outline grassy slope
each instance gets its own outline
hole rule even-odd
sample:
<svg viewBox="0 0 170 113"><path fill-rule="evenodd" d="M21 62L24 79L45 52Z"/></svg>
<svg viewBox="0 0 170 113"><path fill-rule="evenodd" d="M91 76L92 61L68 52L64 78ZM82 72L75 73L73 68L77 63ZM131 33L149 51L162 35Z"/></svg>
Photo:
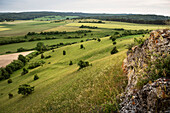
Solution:
<svg viewBox="0 0 170 113"><path fill-rule="evenodd" d="M15 21L14 22L2 22L0 23L0 26L2 26L2 28L0 29L0 37L2 37L2 36L21 36L21 35L26 35L28 32L40 32L47 29L50 29L62 25L66 24L64 22L60 22L60 23L51 23L49 21L43 21L43 22L42 21L25 21L25 22L22 21L21 22L18 22L18 21L15 22ZM5 29L9 29L9 30L3 30L5 28ZM4 31L1 31L1 29Z"/></svg>
<svg viewBox="0 0 170 113"><path fill-rule="evenodd" d="M103 38L101 42L94 41L82 42L86 49L79 49L80 44L75 44L70 46L66 46L55 50L55 52L48 51L44 55L52 55L52 58L45 60L46 64L42 67L34 68L36 69L29 70L29 73L23 76L19 76L22 70L19 70L12 75L13 84L7 84L7 80L0 82L0 106L1 112L47 112L56 112L57 109L59 113L60 112L79 112L79 110L87 112L93 106L100 105L108 100L114 102L115 96L122 91L123 83L125 86L125 81L126 77L122 76L121 64L126 55L126 48L125 44L133 42L133 36L128 36L117 39L117 47L120 52L114 55L110 55L110 52L113 46L111 40L109 40L109 37ZM17 94L17 89L19 85L25 83L31 84L30 85L35 87L35 92L27 97L23 97ZM77 71L78 68L77 63L80 59L83 60L87 60L94 65L79 71ZM37 74L41 78L36 81L33 81L33 74ZM8 100L8 93L14 93L14 98ZM66 50L67 54L66 56L61 55L63 50ZM75 65L69 66L68 64L71 59ZM41 58L39 56L30 61L32 62ZM48 64L49 61L52 64Z"/></svg>
<svg viewBox="0 0 170 113"><path fill-rule="evenodd" d="M80 42L81 40L85 40L87 38L79 38L77 39L61 39L47 40L37 41L29 42L19 43L9 44L1 46L0 47L0 54L3 54L8 51L14 52L18 51L16 50L21 47L29 49L36 47L36 44L39 42L44 42L45 45L52 45L61 43L65 43Z"/></svg>

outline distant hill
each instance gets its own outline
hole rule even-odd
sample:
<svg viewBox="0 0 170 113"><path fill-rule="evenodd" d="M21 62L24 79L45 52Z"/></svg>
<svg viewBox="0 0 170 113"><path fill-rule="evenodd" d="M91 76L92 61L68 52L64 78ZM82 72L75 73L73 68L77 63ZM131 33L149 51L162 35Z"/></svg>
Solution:
<svg viewBox="0 0 170 113"><path fill-rule="evenodd" d="M0 21L4 21L23 20L30 20L36 18L38 18L46 16L77 16L82 19L82 18L86 18L99 19L109 21L118 21L134 23L149 24L159 24L164 25L168 23L170 19L170 17L169 16L157 15L151 15L133 14L108 14L102 13L104 14L98 13L83 13L65 12L21 12L19 13L0 13Z"/></svg>

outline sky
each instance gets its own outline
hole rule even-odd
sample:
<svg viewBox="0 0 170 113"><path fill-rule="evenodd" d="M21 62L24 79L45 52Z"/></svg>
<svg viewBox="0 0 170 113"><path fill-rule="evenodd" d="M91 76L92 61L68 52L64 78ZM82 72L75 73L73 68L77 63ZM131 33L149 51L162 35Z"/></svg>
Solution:
<svg viewBox="0 0 170 113"><path fill-rule="evenodd" d="M0 0L0 12L13 12L32 11L47 11L66 12L76 12L95 13L107 13L118 14L122 13L133 14L154 14L161 15L170 16L170 0Z"/></svg>

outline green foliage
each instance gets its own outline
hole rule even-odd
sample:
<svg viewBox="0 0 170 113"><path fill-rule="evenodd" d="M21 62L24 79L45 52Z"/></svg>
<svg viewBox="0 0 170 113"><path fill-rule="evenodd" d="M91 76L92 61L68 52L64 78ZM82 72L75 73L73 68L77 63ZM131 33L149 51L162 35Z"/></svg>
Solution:
<svg viewBox="0 0 170 113"><path fill-rule="evenodd" d="M24 56L20 54L18 57L18 60L22 61L25 65L27 61L25 56Z"/></svg>
<svg viewBox="0 0 170 113"><path fill-rule="evenodd" d="M112 52L111 50L111 54L114 54L118 52L117 48L115 47L117 46L113 47Z"/></svg>
<svg viewBox="0 0 170 113"><path fill-rule="evenodd" d="M99 37L97 41L100 42L101 40Z"/></svg>
<svg viewBox="0 0 170 113"><path fill-rule="evenodd" d="M10 74L7 72L5 68L0 68L0 75L1 73L0 78L1 80L10 78Z"/></svg>
<svg viewBox="0 0 170 113"><path fill-rule="evenodd" d="M24 65L24 63L20 60L14 60L14 61L7 65L7 66L11 67L11 68L13 72L17 70L22 68Z"/></svg>
<svg viewBox="0 0 170 113"><path fill-rule="evenodd" d="M170 64L169 66L170 62L170 55L166 55L168 56L165 58L161 58L161 57L152 62L149 61L147 70L143 70L146 71L144 72L148 74L144 75L142 75L146 78L144 79L139 79L136 86L138 87L136 88L141 88L150 81L153 81L158 79L159 78L164 77L166 78L167 76L167 79L170 74Z"/></svg>
<svg viewBox="0 0 170 113"><path fill-rule="evenodd" d="M80 49L83 49L84 47L82 43L80 46Z"/></svg>
<svg viewBox="0 0 170 113"><path fill-rule="evenodd" d="M88 26L82 25L78 28L88 28L93 29L97 29L99 27L93 26Z"/></svg>
<svg viewBox="0 0 170 113"><path fill-rule="evenodd" d="M110 38L113 42L117 39L116 38L115 36L111 36Z"/></svg>
<svg viewBox="0 0 170 113"><path fill-rule="evenodd" d="M73 63L74 62L70 61L69 65L73 65Z"/></svg>
<svg viewBox="0 0 170 113"><path fill-rule="evenodd" d="M113 44L114 45L117 43L114 41Z"/></svg>
<svg viewBox="0 0 170 113"><path fill-rule="evenodd" d="M20 85L18 89L18 94L27 95L31 94L34 90L34 87L29 86L31 85L24 84L22 85Z"/></svg>
<svg viewBox="0 0 170 113"><path fill-rule="evenodd" d="M143 38L138 38L140 39L134 38L134 42L141 47L142 47L145 41L145 39Z"/></svg>
<svg viewBox="0 0 170 113"><path fill-rule="evenodd" d="M8 81L8 84L12 83L12 79L8 79L7 83Z"/></svg>
<svg viewBox="0 0 170 113"><path fill-rule="evenodd" d="M78 63L79 69L81 69L85 67L89 66L89 62L80 60Z"/></svg>
<svg viewBox="0 0 170 113"><path fill-rule="evenodd" d="M47 50L47 48L44 44L43 42L38 42L36 48L37 51L42 52Z"/></svg>
<svg viewBox="0 0 170 113"><path fill-rule="evenodd" d="M34 76L34 80L40 79L39 78L37 74L35 75Z"/></svg>
<svg viewBox="0 0 170 113"><path fill-rule="evenodd" d="M132 44L128 44L127 47L128 50L132 50L132 47L135 46L135 43L130 43Z"/></svg>
<svg viewBox="0 0 170 113"><path fill-rule="evenodd" d="M114 113L118 112L118 108L119 108L117 105L110 102L106 102L105 104L102 104L101 111L105 113Z"/></svg>
<svg viewBox="0 0 170 113"><path fill-rule="evenodd" d="M12 67L8 65L5 67L5 68L8 73L11 74L13 73Z"/></svg>
<svg viewBox="0 0 170 113"><path fill-rule="evenodd" d="M63 55L66 55L66 51L64 49L63 51Z"/></svg>
<svg viewBox="0 0 170 113"><path fill-rule="evenodd" d="M51 58L51 55L49 55L44 58L46 59Z"/></svg>
<svg viewBox="0 0 170 113"><path fill-rule="evenodd" d="M13 98L13 94L11 93L8 94L9 98L9 99Z"/></svg>
<svg viewBox="0 0 170 113"><path fill-rule="evenodd" d="M33 62L28 65L28 69L32 69L40 66L44 64L46 62L42 60L40 60L38 61Z"/></svg>
<svg viewBox="0 0 170 113"><path fill-rule="evenodd" d="M22 52L26 50L22 47L20 48L19 49L18 47L17 52Z"/></svg>
<svg viewBox="0 0 170 113"><path fill-rule="evenodd" d="M44 57L43 53L42 55L41 53L41 59L45 58Z"/></svg>
<svg viewBox="0 0 170 113"><path fill-rule="evenodd" d="M28 70L25 68L23 68L23 73L22 71L21 75L24 75L28 73Z"/></svg>

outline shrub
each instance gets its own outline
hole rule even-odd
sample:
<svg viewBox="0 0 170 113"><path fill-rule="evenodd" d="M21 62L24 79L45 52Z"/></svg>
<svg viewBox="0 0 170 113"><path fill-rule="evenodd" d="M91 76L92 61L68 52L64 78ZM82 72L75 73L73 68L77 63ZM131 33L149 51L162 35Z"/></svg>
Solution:
<svg viewBox="0 0 170 113"><path fill-rule="evenodd" d="M6 68L5 68L8 73L11 74L13 73L13 71L11 67L7 65Z"/></svg>
<svg viewBox="0 0 170 113"><path fill-rule="evenodd" d="M34 76L34 80L40 79L39 78L37 74L35 75Z"/></svg>
<svg viewBox="0 0 170 113"><path fill-rule="evenodd" d="M80 46L80 49L83 49L84 47L82 43Z"/></svg>
<svg viewBox="0 0 170 113"><path fill-rule="evenodd" d="M49 55L44 58L46 59L51 58L51 55Z"/></svg>
<svg viewBox="0 0 170 113"><path fill-rule="evenodd" d="M133 43L130 44L128 44L127 47L128 50L132 50L132 47L136 45Z"/></svg>
<svg viewBox="0 0 170 113"><path fill-rule="evenodd" d="M22 47L20 48L19 49L18 47L17 52L22 52L26 50Z"/></svg>
<svg viewBox="0 0 170 113"><path fill-rule="evenodd" d="M8 79L7 83L8 81L8 84L12 83L12 79Z"/></svg>
<svg viewBox="0 0 170 113"><path fill-rule="evenodd" d="M20 85L18 89L18 94L27 95L31 94L34 90L34 87L29 86L31 85L24 84L22 85Z"/></svg>
<svg viewBox="0 0 170 113"><path fill-rule="evenodd" d="M118 52L117 48L115 47L114 47L111 52L111 54L114 54Z"/></svg>
<svg viewBox="0 0 170 113"><path fill-rule="evenodd" d="M29 64L28 69L32 69L42 65L46 62L42 60L39 61L33 62Z"/></svg>
<svg viewBox="0 0 170 113"><path fill-rule="evenodd" d="M13 94L11 93L8 94L9 98L9 99L13 98Z"/></svg>
<svg viewBox="0 0 170 113"><path fill-rule="evenodd" d="M63 55L66 55L66 51L64 49L63 51Z"/></svg>
<svg viewBox="0 0 170 113"><path fill-rule="evenodd" d="M101 40L99 37L97 41L100 42Z"/></svg>
<svg viewBox="0 0 170 113"><path fill-rule="evenodd" d="M44 57L43 53L42 55L41 53L41 59L45 58Z"/></svg>
<svg viewBox="0 0 170 113"><path fill-rule="evenodd" d="M24 63L20 60L14 60L14 61L7 65L7 66L11 67L12 71L15 71L22 68L24 65Z"/></svg>
<svg viewBox="0 0 170 113"><path fill-rule="evenodd" d="M54 49L52 49L52 52L54 52Z"/></svg>
<svg viewBox="0 0 170 113"><path fill-rule="evenodd" d="M47 48L44 44L43 42L38 42L36 48L37 51L42 52L47 50Z"/></svg>
<svg viewBox="0 0 170 113"><path fill-rule="evenodd" d="M81 69L85 67L89 66L89 62L80 60L78 63L79 69Z"/></svg>
<svg viewBox="0 0 170 113"><path fill-rule="evenodd" d="M10 74L5 70L7 69L1 68L0 67L1 80L10 78Z"/></svg>
<svg viewBox="0 0 170 113"><path fill-rule="evenodd" d="M117 43L114 41L113 44L114 45Z"/></svg>
<svg viewBox="0 0 170 113"><path fill-rule="evenodd" d="M70 61L69 65L73 65L73 63L74 62Z"/></svg>
<svg viewBox="0 0 170 113"><path fill-rule="evenodd" d="M25 56L24 56L20 54L18 57L18 60L20 60L25 64L26 64L26 60L27 61Z"/></svg>
<svg viewBox="0 0 170 113"><path fill-rule="evenodd" d="M112 36L111 39L113 42L117 39L116 38Z"/></svg>
<svg viewBox="0 0 170 113"><path fill-rule="evenodd" d="M7 51L6 53L13 53L11 51Z"/></svg>
<svg viewBox="0 0 170 113"><path fill-rule="evenodd" d="M82 39L80 42L84 42Z"/></svg>
<svg viewBox="0 0 170 113"><path fill-rule="evenodd" d="M25 68L23 68L23 73L22 71L21 75L24 75L28 73L28 70Z"/></svg>

